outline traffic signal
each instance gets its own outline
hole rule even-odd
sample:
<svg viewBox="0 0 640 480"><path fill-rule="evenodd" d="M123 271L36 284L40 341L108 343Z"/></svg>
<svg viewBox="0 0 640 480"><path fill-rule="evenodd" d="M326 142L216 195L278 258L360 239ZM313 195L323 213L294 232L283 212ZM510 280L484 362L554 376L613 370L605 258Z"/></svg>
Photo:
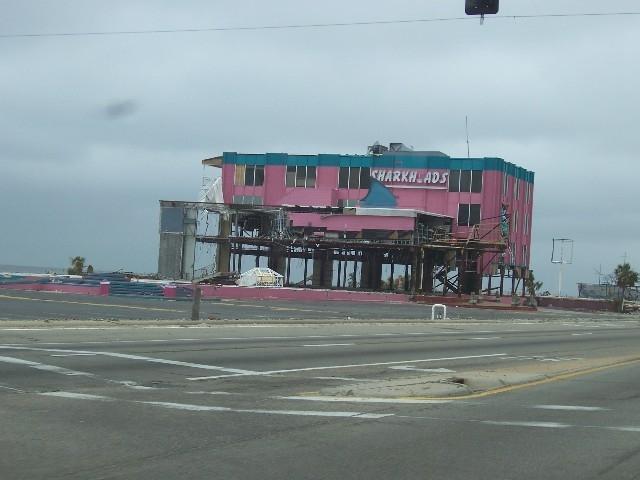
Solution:
<svg viewBox="0 0 640 480"><path fill-rule="evenodd" d="M465 0L465 11L467 15L478 15L493 14L497 14L499 9L499 0Z"/></svg>

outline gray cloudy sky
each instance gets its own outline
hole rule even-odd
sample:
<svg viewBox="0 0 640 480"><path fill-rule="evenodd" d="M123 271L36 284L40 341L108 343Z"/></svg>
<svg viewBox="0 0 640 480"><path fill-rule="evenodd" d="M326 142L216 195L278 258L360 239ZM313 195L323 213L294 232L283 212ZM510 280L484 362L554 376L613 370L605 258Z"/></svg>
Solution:
<svg viewBox="0 0 640 480"><path fill-rule="evenodd" d="M498 156L536 172L532 259L534 269L550 290L557 289L556 270L549 264L552 236L575 238L575 264L567 269L567 284L596 280L595 267L610 272L625 254L640 269L640 224L637 212L640 90L640 16L554 19L468 21L311 29L41 38L0 38L0 263L65 267L70 256L83 255L98 269L156 270L158 199L196 199L203 171L199 160L224 151L319 153L362 153L371 141L401 141L421 149L439 149L453 156L465 156L464 117L470 115L471 156ZM235 0L198 1L72 0L19 2L0 0L0 33L46 33L288 24L463 16L465 0L353 0L349 1ZM501 0L501 15L640 10L637 0Z"/></svg>

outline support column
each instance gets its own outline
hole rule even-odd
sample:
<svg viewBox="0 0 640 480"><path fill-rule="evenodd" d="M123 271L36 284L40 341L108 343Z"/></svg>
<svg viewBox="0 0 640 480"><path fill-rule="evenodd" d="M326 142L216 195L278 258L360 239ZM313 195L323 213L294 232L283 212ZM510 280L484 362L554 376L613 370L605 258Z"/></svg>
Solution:
<svg viewBox="0 0 640 480"><path fill-rule="evenodd" d="M433 293L433 268L434 266L433 255L430 253L428 251L424 257L422 268L423 271L422 276L422 291L428 294Z"/></svg>
<svg viewBox="0 0 640 480"><path fill-rule="evenodd" d="M286 247L277 245L272 245L270 249L268 261L268 267L273 270L282 275L286 274L285 273L286 265Z"/></svg>
<svg viewBox="0 0 640 480"><path fill-rule="evenodd" d="M312 286L316 287L331 288L332 284L333 270L333 260L329 251L323 250L314 250L313 261Z"/></svg>
<svg viewBox="0 0 640 480"><path fill-rule="evenodd" d="M419 280L418 268L419 262L420 250L416 251L415 249L411 249L411 271L410 290L412 295L416 295L417 287Z"/></svg>
<svg viewBox="0 0 640 480"><path fill-rule="evenodd" d="M389 254L390 264L390 279L389 277L390 283L389 288L391 291L395 291L394 273L395 267L394 252L390 250Z"/></svg>
<svg viewBox="0 0 640 480"><path fill-rule="evenodd" d="M230 271L230 263L231 255L230 250L230 245L228 238L231 232L231 223L228 215L224 214L221 214L219 220L219 229L218 236L223 237L228 239L217 244L216 265L216 272L223 272L225 273Z"/></svg>

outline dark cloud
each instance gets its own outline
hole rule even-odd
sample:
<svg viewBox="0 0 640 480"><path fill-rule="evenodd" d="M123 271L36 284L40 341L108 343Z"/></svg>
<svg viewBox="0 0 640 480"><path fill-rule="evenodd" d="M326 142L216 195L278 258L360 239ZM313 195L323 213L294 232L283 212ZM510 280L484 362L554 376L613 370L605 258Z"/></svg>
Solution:
<svg viewBox="0 0 640 480"><path fill-rule="evenodd" d="M107 118L112 119L117 119L129 116L133 114L138 110L138 106L136 102L132 100L125 100L111 103L105 107L104 111Z"/></svg>
<svg viewBox="0 0 640 480"><path fill-rule="evenodd" d="M469 115L472 156L499 156L536 172L533 259L538 278L553 287L557 273L549 261L553 236L575 238L575 263L564 272L568 283L592 279L595 265L611 271L624 253L640 267L635 185L640 172L636 161L640 140L637 134L640 66L640 18L575 19L462 22L322 29L104 37L1 39L0 88L2 92L0 122L0 263L64 265L72 255L83 254L97 267L155 271L159 199L195 199L203 172L199 160L226 150L363 153L372 140L398 141L459 156L466 155L464 117ZM461 16L464 3L409 0L390 2L353 1L297 2L278 0L157 2L129 1L38 2L2 2L1 28L4 33L127 30ZM588 4L582 1L501 2L502 15L602 10L634 10L635 0Z"/></svg>

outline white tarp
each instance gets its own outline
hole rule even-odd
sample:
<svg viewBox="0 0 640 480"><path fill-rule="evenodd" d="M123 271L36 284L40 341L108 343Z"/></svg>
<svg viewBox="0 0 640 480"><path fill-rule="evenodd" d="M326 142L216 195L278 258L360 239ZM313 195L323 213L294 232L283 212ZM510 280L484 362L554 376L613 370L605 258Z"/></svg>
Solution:
<svg viewBox="0 0 640 480"><path fill-rule="evenodd" d="M223 198L222 181L221 177L216 177L218 178L213 179L208 187L201 195L200 201L203 202L219 203L223 203Z"/></svg>
<svg viewBox="0 0 640 480"><path fill-rule="evenodd" d="M283 287L283 276L273 270L266 268L253 268L241 274L237 282L238 286L248 286L271 287Z"/></svg>

